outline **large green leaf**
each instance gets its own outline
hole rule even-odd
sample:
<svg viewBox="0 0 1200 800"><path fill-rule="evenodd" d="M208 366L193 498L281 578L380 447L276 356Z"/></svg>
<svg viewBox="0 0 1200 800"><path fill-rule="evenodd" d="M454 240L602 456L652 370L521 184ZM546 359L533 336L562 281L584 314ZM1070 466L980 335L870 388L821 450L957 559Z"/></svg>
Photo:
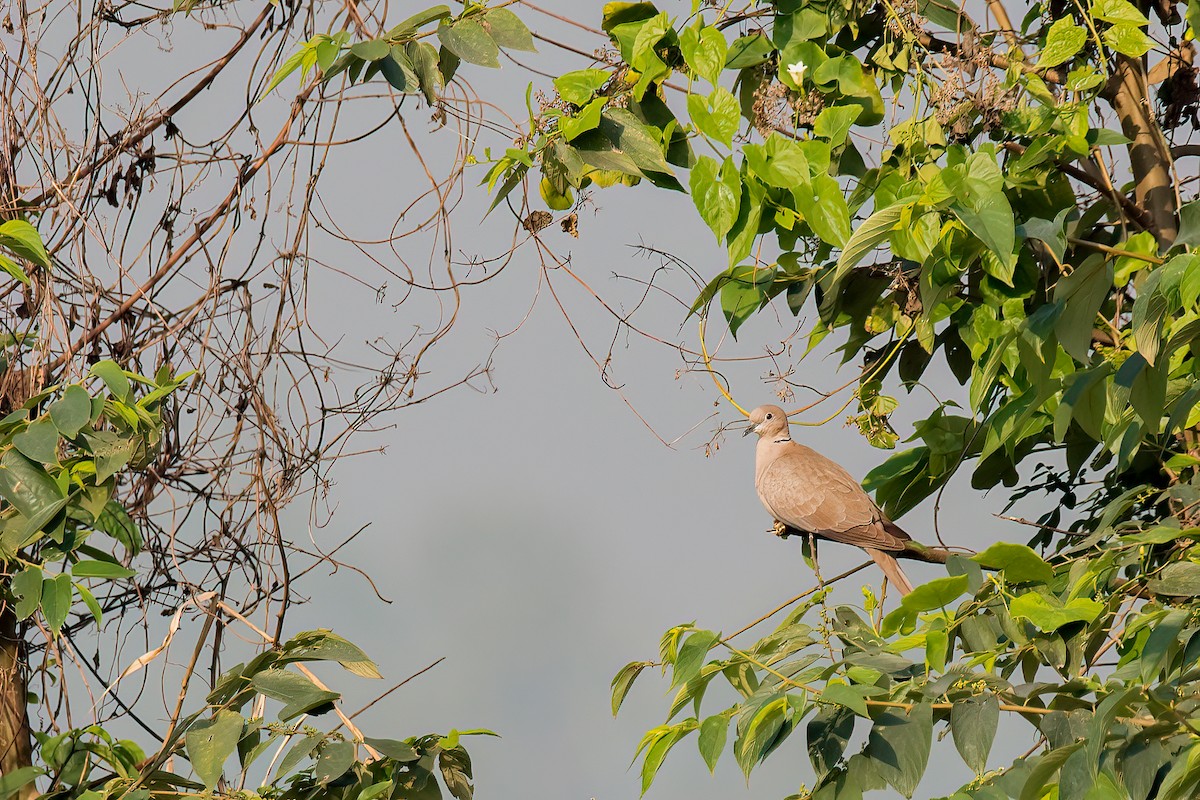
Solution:
<svg viewBox="0 0 1200 800"><path fill-rule="evenodd" d="M90 420L92 408L90 396L82 386L76 385L70 385L65 388L61 398L49 406L49 415L59 432L68 439L73 439Z"/></svg>
<svg viewBox="0 0 1200 800"><path fill-rule="evenodd" d="M224 709L216 711L211 719L195 721L189 728L185 736L185 742L188 758L196 774L209 790L214 789L222 774L224 765L230 755L234 752L241 737L245 720L236 712Z"/></svg>
<svg viewBox="0 0 1200 800"><path fill-rule="evenodd" d="M73 588L69 575L61 574L53 578L46 578L43 582L41 597L42 610L47 626L56 634L60 631L69 613L72 604Z"/></svg>
<svg viewBox="0 0 1200 800"><path fill-rule="evenodd" d="M1025 545L1005 542L996 542L980 553L972 557L974 561L990 568L1002 570L1008 580L1019 583L1025 582L1046 583L1054 577L1054 569L1031 548Z"/></svg>
<svg viewBox="0 0 1200 800"><path fill-rule="evenodd" d="M636 679L646 667L651 665L646 662L631 662L620 670L611 682L611 700L612 714L616 716L625 698Z"/></svg>
<svg viewBox="0 0 1200 800"><path fill-rule="evenodd" d="M382 677L373 661L357 646L329 630L316 630L297 634L283 646L284 659L290 661L327 660L338 662L343 668L361 677L378 679Z"/></svg>
<svg viewBox="0 0 1200 800"><path fill-rule="evenodd" d="M838 260L833 277L832 285L837 286L847 273L869 253L886 240L895 226L900 220L906 208L911 207L911 201L900 201L876 211L854 231L846 243Z"/></svg>
<svg viewBox="0 0 1200 800"><path fill-rule="evenodd" d="M995 695L988 694L967 698L954 703L951 710L950 724L955 746L966 764L978 775L982 775L986 770L986 763L997 731L999 720L999 702Z"/></svg>
<svg viewBox="0 0 1200 800"><path fill-rule="evenodd" d="M18 620L23 620L28 618L36 612L40 605L44 580L42 570L37 566L31 565L14 575L11 579L10 589L17 601L15 611Z"/></svg>
<svg viewBox="0 0 1200 800"><path fill-rule="evenodd" d="M685 683L698 675L708 653L716 644L720 635L710 630L698 630L690 633L681 644L673 666L672 680L671 684L672 688Z"/></svg>
<svg viewBox="0 0 1200 800"><path fill-rule="evenodd" d="M339 742L329 742L323 748L313 769L313 774L319 784L326 784L343 775L353 764L355 760L355 748L352 742L343 741Z"/></svg>
<svg viewBox="0 0 1200 800"><path fill-rule="evenodd" d="M58 464L58 446L60 438L58 429L49 416L41 416L23 431L15 435L12 441L15 448L32 461L44 464Z"/></svg>
<svg viewBox="0 0 1200 800"><path fill-rule="evenodd" d="M1066 603L1052 602L1036 592L1027 592L1014 599L1010 605L1010 613L1015 618L1025 618L1044 632L1050 633L1071 622L1093 622L1103 611L1105 606L1093 600L1081 597L1075 598Z"/></svg>
<svg viewBox="0 0 1200 800"><path fill-rule="evenodd" d="M793 191L797 211L801 213L812 229L824 242L836 247L845 247L851 237L850 212L841 188L835 179L823 173L818 175L809 183L797 186Z"/></svg>
<svg viewBox="0 0 1200 800"><path fill-rule="evenodd" d="M526 25L508 8L498 7L487 10L482 16L482 24L494 42L503 48L531 52L536 51L531 33Z"/></svg>
<svg viewBox="0 0 1200 800"><path fill-rule="evenodd" d="M705 719L700 725L698 743L699 752L712 773L715 769L716 763L724 749L727 739L730 720L722 714L716 714Z"/></svg>
<svg viewBox="0 0 1200 800"><path fill-rule="evenodd" d="M935 579L919 586L902 598L902 607L911 612L918 612L937 609L948 605L968 590L968 579L966 575L959 575Z"/></svg>
<svg viewBox="0 0 1200 800"><path fill-rule="evenodd" d="M701 216L719 240L723 239L738 218L741 189L738 171L731 160L727 159L721 164L706 156L700 156L691 170L689 180L692 199Z"/></svg>
<svg viewBox="0 0 1200 800"><path fill-rule="evenodd" d="M286 669L272 668L258 673L252 679L252 687L261 694L284 703L284 707L279 712L279 720L286 721L304 713L322 713L332 707L332 703L341 697L339 693L321 689L306 677Z"/></svg>
<svg viewBox="0 0 1200 800"><path fill-rule="evenodd" d="M14 449L9 449L0 460L0 495L27 519L39 519L55 513L65 505L66 499L58 485L41 466L26 458Z"/></svg>
<svg viewBox="0 0 1200 800"><path fill-rule="evenodd" d="M51 269L51 261L40 236L35 228L29 223L22 220L10 220L0 225L0 246L21 257L29 260L46 269Z"/></svg>
<svg viewBox="0 0 1200 800"><path fill-rule="evenodd" d="M438 37L445 48L463 61L481 66L496 68L500 66L498 45L479 22L470 17L452 22L443 20L438 29Z"/></svg>
<svg viewBox="0 0 1200 800"><path fill-rule="evenodd" d="M1169 564L1154 578L1148 582L1147 587L1156 594L1168 596L1193 597L1200 597L1200 565L1189 561L1177 561Z"/></svg>
<svg viewBox="0 0 1200 800"><path fill-rule="evenodd" d="M932 708L923 702L907 712L889 709L878 716L872 729L865 753L881 777L906 798L912 797L926 769L931 748L932 734Z"/></svg>

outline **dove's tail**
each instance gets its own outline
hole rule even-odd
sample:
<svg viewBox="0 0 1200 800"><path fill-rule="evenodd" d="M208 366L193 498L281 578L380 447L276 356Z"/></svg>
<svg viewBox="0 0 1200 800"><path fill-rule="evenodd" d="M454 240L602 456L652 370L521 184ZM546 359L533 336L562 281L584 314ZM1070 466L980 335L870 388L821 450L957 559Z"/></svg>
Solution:
<svg viewBox="0 0 1200 800"><path fill-rule="evenodd" d="M888 580L903 595L907 595L913 590L913 586L894 557L890 554L874 548L863 548L881 569Z"/></svg>

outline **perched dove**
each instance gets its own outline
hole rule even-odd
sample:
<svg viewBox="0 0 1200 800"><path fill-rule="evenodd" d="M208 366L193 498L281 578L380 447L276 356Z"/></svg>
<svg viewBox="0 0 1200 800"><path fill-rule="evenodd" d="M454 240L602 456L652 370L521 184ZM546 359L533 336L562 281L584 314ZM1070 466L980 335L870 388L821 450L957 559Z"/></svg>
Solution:
<svg viewBox="0 0 1200 800"><path fill-rule="evenodd" d="M896 556L932 561L945 561L946 552L915 544L909 535L886 516L853 478L840 465L811 449L792 440L786 413L778 406L767 405L754 409L749 416L750 426L743 434L756 433L759 437L756 452L755 485L761 501L778 522L796 532L857 546L865 550L903 595L914 588L896 561Z"/></svg>

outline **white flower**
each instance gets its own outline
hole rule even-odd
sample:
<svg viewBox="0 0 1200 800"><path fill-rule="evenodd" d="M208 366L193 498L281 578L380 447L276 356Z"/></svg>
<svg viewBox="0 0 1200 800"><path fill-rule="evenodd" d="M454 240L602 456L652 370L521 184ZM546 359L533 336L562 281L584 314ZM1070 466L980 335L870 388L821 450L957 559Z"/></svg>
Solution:
<svg viewBox="0 0 1200 800"><path fill-rule="evenodd" d="M806 64L802 62L796 62L787 66L788 75L797 86L802 85L804 74L808 68Z"/></svg>

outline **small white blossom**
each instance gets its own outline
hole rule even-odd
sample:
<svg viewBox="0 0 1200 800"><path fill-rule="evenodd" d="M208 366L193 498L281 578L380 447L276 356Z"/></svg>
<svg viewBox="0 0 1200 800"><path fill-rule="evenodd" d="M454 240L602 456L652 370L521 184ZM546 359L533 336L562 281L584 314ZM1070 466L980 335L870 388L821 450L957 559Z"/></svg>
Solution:
<svg viewBox="0 0 1200 800"><path fill-rule="evenodd" d="M789 76L798 86L802 84L804 74L808 68L807 64L800 62L796 62L787 66L787 71Z"/></svg>

